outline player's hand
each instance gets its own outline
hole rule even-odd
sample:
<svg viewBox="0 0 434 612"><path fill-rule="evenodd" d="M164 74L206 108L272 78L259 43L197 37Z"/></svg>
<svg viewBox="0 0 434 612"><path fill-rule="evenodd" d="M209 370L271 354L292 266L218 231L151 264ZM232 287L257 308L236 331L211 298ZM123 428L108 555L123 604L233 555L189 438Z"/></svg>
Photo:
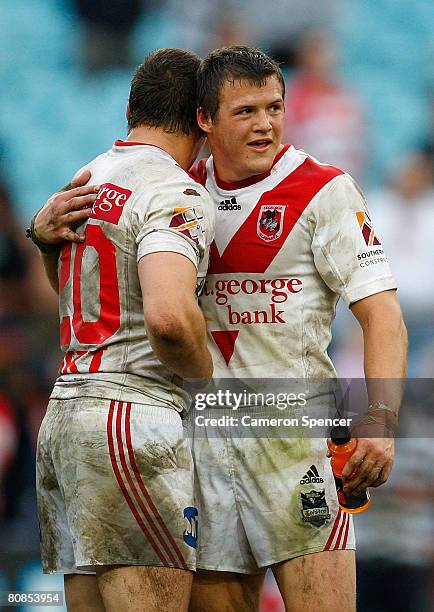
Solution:
<svg viewBox="0 0 434 612"><path fill-rule="evenodd" d="M81 243L85 238L74 231L75 227L89 217L100 187L99 185L86 185L90 178L91 174L87 169L63 189L50 197L35 218L34 229L39 240L47 244L56 244L63 241Z"/></svg>
<svg viewBox="0 0 434 612"><path fill-rule="evenodd" d="M377 487L386 482L389 476L393 465L394 457L394 438L358 438L358 442L357 447L353 454L347 462L342 472L344 493L359 496L363 494L368 487Z"/></svg>

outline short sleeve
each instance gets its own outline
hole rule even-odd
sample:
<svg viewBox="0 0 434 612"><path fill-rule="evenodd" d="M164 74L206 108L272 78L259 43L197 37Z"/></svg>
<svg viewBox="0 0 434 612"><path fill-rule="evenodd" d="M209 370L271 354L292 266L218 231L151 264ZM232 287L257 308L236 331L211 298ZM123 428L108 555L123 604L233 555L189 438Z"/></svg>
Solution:
<svg viewBox="0 0 434 612"><path fill-rule="evenodd" d="M312 204L309 220L312 230L312 249L316 268L327 286L344 300L348 306L361 299L389 289L396 289L396 283L391 273L388 261L379 237L374 226L364 197L359 187L348 174L343 174L330 181L316 197Z"/></svg>
<svg viewBox="0 0 434 612"><path fill-rule="evenodd" d="M174 252L185 256L197 267L203 259L212 240L214 227L212 205L209 195L201 186L187 180L183 185L173 184L160 191L151 198L146 217L136 236L137 250L137 261L147 254L164 251Z"/></svg>

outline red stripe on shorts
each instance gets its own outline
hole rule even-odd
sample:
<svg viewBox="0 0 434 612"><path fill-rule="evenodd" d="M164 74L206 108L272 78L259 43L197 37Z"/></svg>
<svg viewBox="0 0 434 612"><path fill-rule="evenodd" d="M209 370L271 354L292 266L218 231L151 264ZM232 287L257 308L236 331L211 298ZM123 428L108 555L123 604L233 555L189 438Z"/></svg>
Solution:
<svg viewBox="0 0 434 612"><path fill-rule="evenodd" d="M107 423L107 433L109 450L112 466L119 486L129 506L131 511L140 527L157 555L163 564L163 565L168 566L168 564L157 545L153 539L142 519L136 509L123 481L117 462L114 445L113 434L112 429L115 406L116 402L112 400L110 406Z"/></svg>
<svg viewBox="0 0 434 612"><path fill-rule="evenodd" d="M348 513L344 513L343 521L342 521L338 536L337 537L334 549L335 550L339 549L340 543L346 526L347 526L349 517Z"/></svg>
<svg viewBox="0 0 434 612"><path fill-rule="evenodd" d="M117 414L116 425L116 434L118 445L119 456L124 473L138 505L145 517L150 527L170 560L175 567L179 566L172 552L169 548L155 525L154 521L140 496L136 486L131 476L129 468L126 461L124 449L124 443L122 437L121 420L122 422L123 403L120 403ZM127 410L129 405L131 404L127 404Z"/></svg>
<svg viewBox="0 0 434 612"><path fill-rule="evenodd" d="M343 513L340 508L339 508L332 530L324 548L324 550L330 550L331 545L333 541L335 534L341 519L341 517Z"/></svg>
<svg viewBox="0 0 434 612"><path fill-rule="evenodd" d="M350 524L351 518L349 515L348 518L346 526L345 533L343 541L342 546L343 549L347 549L346 548L348 537Z"/></svg>
<svg viewBox="0 0 434 612"><path fill-rule="evenodd" d="M177 544L162 518L142 480L140 472L137 467L134 455L131 439L130 414L131 412L131 403L128 403L126 409L125 428L128 451L130 462L140 488L150 507L158 523L165 534L169 542L173 548L183 568L188 570L188 567L182 554Z"/></svg>

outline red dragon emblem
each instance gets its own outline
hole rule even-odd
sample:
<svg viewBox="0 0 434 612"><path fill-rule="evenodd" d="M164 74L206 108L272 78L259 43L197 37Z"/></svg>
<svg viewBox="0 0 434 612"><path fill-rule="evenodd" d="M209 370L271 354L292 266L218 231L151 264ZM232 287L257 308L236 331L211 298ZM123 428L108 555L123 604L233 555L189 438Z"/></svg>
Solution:
<svg viewBox="0 0 434 612"><path fill-rule="evenodd" d="M281 235L283 230L283 226L285 209L285 205L262 205L259 213L257 225L257 232L260 238L267 242L270 242L278 239Z"/></svg>

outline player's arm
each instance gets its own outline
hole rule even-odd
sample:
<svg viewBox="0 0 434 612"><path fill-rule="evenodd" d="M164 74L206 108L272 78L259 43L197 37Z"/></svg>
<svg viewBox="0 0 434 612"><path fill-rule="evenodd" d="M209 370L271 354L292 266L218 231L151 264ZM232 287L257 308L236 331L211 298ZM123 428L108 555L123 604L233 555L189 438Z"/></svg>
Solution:
<svg viewBox="0 0 434 612"><path fill-rule="evenodd" d="M406 376L407 332L395 291L391 290L381 292L358 301L351 305L351 310L357 319L362 329L364 344L364 368L371 408L368 411L378 423L390 421L396 428L399 407L403 391L403 380ZM394 437L359 437L357 449L344 468L345 490L357 494L362 493L366 488L379 486L386 481L392 468L394 457ZM372 425L361 425L361 432L370 428L375 432L375 421ZM355 476L348 478L355 469Z"/></svg>
<svg viewBox="0 0 434 612"><path fill-rule="evenodd" d="M363 332L365 373L370 404L367 415L356 424L353 420L352 434L358 438L358 447L344 469L344 489L349 493L360 494L369 486L379 486L387 480L393 463L394 451L393 437L397 424L397 415L402 393L402 380L405 375L406 333L395 291L396 283L391 273L386 255L374 228L365 199L358 185L346 174L336 176L322 189L311 214L313 228L312 243L315 264L326 285L344 300L358 320ZM372 258L374 265L368 265Z"/></svg>
<svg viewBox="0 0 434 612"><path fill-rule="evenodd" d="M90 173L87 169L58 192L52 195L38 212L33 219L28 234L39 249L47 277L53 289L58 293L58 283L57 266L60 246L65 240L78 243L83 242L84 237L77 234L73 228L89 217L92 206L96 198L99 187L95 185L84 185L90 180Z"/></svg>
<svg viewBox="0 0 434 612"><path fill-rule="evenodd" d="M182 378L210 378L213 370L212 360L206 344L206 331L204 317L197 303L195 292L197 279L196 268L188 258L173 252L156 252L145 255L139 260L138 269L143 299L144 317L148 334L153 350L162 363Z"/></svg>
<svg viewBox="0 0 434 612"><path fill-rule="evenodd" d="M41 257L46 275L51 286L56 293L59 294L59 285L58 274L57 270L58 266L59 251L51 253L44 253L40 251Z"/></svg>

